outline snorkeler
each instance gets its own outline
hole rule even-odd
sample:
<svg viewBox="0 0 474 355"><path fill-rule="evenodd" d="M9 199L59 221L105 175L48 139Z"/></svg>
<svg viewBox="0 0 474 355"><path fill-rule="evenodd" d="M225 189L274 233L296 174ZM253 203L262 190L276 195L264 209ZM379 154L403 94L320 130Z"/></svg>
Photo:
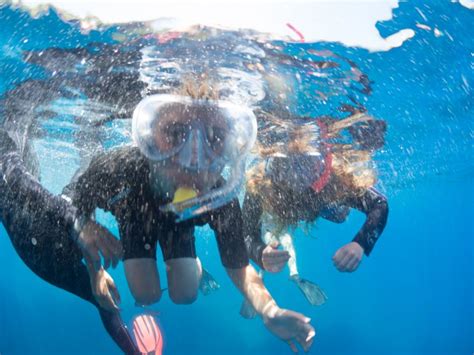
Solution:
<svg viewBox="0 0 474 355"><path fill-rule="evenodd" d="M105 229L94 223L95 234L91 233L78 235L75 230L76 209L69 203L58 196L50 194L27 169L16 145L5 130L0 129L0 218L17 253L28 267L37 275L49 283L67 291L93 304L98 310L105 328L123 352L127 354L140 354L129 334L117 310L109 310L101 305L113 305L112 299L119 300L119 296L112 278L100 265L101 253L106 268L111 263L114 267L119 260L121 253L120 243ZM81 261L83 256L80 245L84 246L87 267Z"/></svg>
<svg viewBox="0 0 474 355"><path fill-rule="evenodd" d="M159 242L166 266L169 294L172 301L178 304L190 304L196 299L202 271L200 263L196 257L194 227L209 224L215 233L222 263L232 281L262 317L266 327L296 350L295 341L301 344L305 350L310 348L315 331L309 323L310 319L296 312L279 308L249 261L243 234L243 221L237 195L244 178L245 160L256 139L256 118L251 110L218 99L202 86L195 90L186 89L184 95L153 95L142 100L134 111L132 130L135 146L124 146L97 156L72 187L74 203L86 220L97 207L111 212L117 219L124 252L124 266L129 288L138 303L146 305L158 302L162 294L156 262L156 249Z"/></svg>
<svg viewBox="0 0 474 355"><path fill-rule="evenodd" d="M300 277L296 265L296 256L292 236L287 230L301 222L313 223L319 216L337 223L343 223L352 207L366 214L366 221L353 240L336 251L333 257L334 266L341 272L354 272L360 264L363 254L369 255L385 227L388 214L388 206L386 197L373 187L375 183L375 170L370 166L371 152L381 147L384 141L385 125L383 121L375 120L361 112L339 121L329 119L297 121L283 123L273 119L273 129L279 125L283 127L287 138L287 146L277 146L269 141L260 143L259 151L264 160L248 173L247 190L243 208L245 235L251 257L266 271L279 272L286 264L283 251L274 249L279 243L289 254L290 279L297 285L312 305L319 305L325 302L327 296L317 285ZM348 130L353 140L351 144L337 144L336 139L341 139L343 128ZM268 249L268 242L274 247ZM261 240L264 236L266 244Z"/></svg>

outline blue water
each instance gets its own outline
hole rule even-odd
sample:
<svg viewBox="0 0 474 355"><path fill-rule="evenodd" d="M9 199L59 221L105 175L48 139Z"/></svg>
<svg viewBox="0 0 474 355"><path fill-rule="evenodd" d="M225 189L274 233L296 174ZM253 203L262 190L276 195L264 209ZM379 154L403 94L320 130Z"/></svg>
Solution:
<svg viewBox="0 0 474 355"><path fill-rule="evenodd" d="M353 61L372 81L372 93L363 100L371 115L387 120L389 127L386 147L375 157L380 171L380 187L389 197L390 213L387 227L370 258L365 258L359 270L352 274L341 274L332 266L331 258L335 250L350 240L363 222L363 216L353 211L348 221L341 225L320 221L314 231L318 238L296 238L301 275L320 284L329 296L328 303L318 308L309 306L295 287L288 281L286 272L266 277L267 286L281 306L297 310L310 316L318 332L311 353L330 354L406 353L411 354L471 354L474 350L474 257L474 226L472 219L474 208L473 117L473 59L474 45L471 32L474 13L458 4L439 1L428 4L415 1L400 4L393 20L377 24L384 37L406 27L415 28L416 36L399 48L386 52L370 53L365 50L345 47L336 43L301 44L288 46L287 50L297 52L302 48L329 49ZM118 349L105 332L94 308L77 298L47 284L34 275L18 258L4 230L0 226L0 354L57 354L70 353L91 354L118 353ZM166 295L156 307L165 337L165 354L197 354L246 353L265 354L288 353L287 345L273 337L258 320L244 320L238 314L241 298L228 279L221 265L213 236L205 229L199 231L197 249L203 263L222 284L218 293L199 298L192 306L175 306ZM28 78L45 77L43 70L22 62L21 51L55 47L69 48L83 46L92 42L113 43L112 30L82 34L74 25L66 24L53 12L35 20L18 10L0 6L0 92L4 92ZM124 319L129 320L136 312L120 266L112 274L122 294ZM70 176L46 176L43 182L57 192ZM415 26L416 22L436 27L444 34L439 37ZM51 161L43 166L54 171L58 162ZM160 273L164 274L163 266L159 263ZM103 221L112 226L105 216Z"/></svg>

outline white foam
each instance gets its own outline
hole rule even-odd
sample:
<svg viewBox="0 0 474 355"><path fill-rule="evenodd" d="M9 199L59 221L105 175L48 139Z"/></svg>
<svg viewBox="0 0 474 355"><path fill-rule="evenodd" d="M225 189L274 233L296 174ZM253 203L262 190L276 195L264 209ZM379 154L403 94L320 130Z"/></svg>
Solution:
<svg viewBox="0 0 474 355"><path fill-rule="evenodd" d="M460 0L459 3L463 6L469 9L473 10L474 8L474 1L472 0Z"/></svg>
<svg viewBox="0 0 474 355"><path fill-rule="evenodd" d="M299 40L297 33L288 27L288 22L304 35L306 42L327 41L341 42L346 45L366 48L372 51L388 50L401 44L414 35L414 31L405 29L387 38L383 38L375 27L376 21L392 19L392 10L398 6L398 0L371 0L359 1L355 0L333 1L321 0L305 1L251 0L229 1L203 0L193 3L181 0L172 1L146 0L85 0L79 1L53 0L49 1L39 0L22 0L21 4L31 8L43 4L50 3L62 11L84 20L83 26L89 28L100 22L108 24L135 21L149 21L161 18L165 19L166 26L177 26L181 27L196 24L234 28L249 28L287 38ZM91 21L90 16L99 19ZM12 3L21 2L17 0Z"/></svg>

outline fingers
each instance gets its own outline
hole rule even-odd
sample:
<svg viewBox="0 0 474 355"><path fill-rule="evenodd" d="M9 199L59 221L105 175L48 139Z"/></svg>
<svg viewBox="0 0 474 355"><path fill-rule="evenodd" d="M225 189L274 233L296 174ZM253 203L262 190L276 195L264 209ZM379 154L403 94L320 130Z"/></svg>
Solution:
<svg viewBox="0 0 474 355"><path fill-rule="evenodd" d="M339 259L335 257L334 259L333 257L333 262L337 269L342 272L352 272L356 270L361 260L358 256L354 254L349 251L347 251L342 254L341 254Z"/></svg>
<svg viewBox="0 0 474 355"><path fill-rule="evenodd" d="M264 256L262 258L262 262L266 262L265 263L270 265L273 264L279 264L288 262L289 258L289 255L280 255L278 256L272 257L266 256L268 257Z"/></svg>
<svg viewBox="0 0 474 355"><path fill-rule="evenodd" d="M347 270L348 263L349 264L352 260L352 256L350 252L344 249L339 249L333 258L333 263L338 270L342 272L348 271Z"/></svg>
<svg viewBox="0 0 474 355"><path fill-rule="evenodd" d="M298 353L298 350L296 346L292 340L288 340L287 342L291 349L293 353Z"/></svg>
<svg viewBox="0 0 474 355"><path fill-rule="evenodd" d="M89 245L95 245L96 248L98 248L104 260L104 268L107 269L111 264L115 268L122 256L122 246L119 240L116 239L107 229L103 227L98 224L92 224L88 233L88 239ZM89 247L84 248L87 250ZM99 261L100 264L100 258Z"/></svg>
<svg viewBox="0 0 474 355"><path fill-rule="evenodd" d="M109 287L109 291L113 298L115 304L117 305L121 303L121 298L117 288L115 284L112 280L108 280Z"/></svg>
<svg viewBox="0 0 474 355"><path fill-rule="evenodd" d="M116 311L120 310L119 309L110 293L107 288L102 288L99 293L94 293L94 295L100 307L111 312Z"/></svg>
<svg viewBox="0 0 474 355"><path fill-rule="evenodd" d="M277 262L273 262L263 261L263 265L265 270L272 273L276 273L281 271L285 266L287 262L286 258L285 260L284 260Z"/></svg>
<svg viewBox="0 0 474 355"><path fill-rule="evenodd" d="M279 259L284 258L289 259L290 256L288 251L284 250L272 249L263 254L262 258L263 257L264 257L268 259Z"/></svg>
<svg viewBox="0 0 474 355"><path fill-rule="evenodd" d="M338 269L341 271L347 271L347 267L348 263L352 260L352 255L350 255L347 251L343 256L338 265Z"/></svg>
<svg viewBox="0 0 474 355"><path fill-rule="evenodd" d="M95 245L91 245L85 250L84 254L84 258L88 266L89 265L94 271L99 271L101 267L101 260L98 249Z"/></svg>
<svg viewBox="0 0 474 355"><path fill-rule="evenodd" d="M273 240L269 245L274 249L277 249L280 245L280 244L277 240Z"/></svg>
<svg viewBox="0 0 474 355"><path fill-rule="evenodd" d="M313 343L314 339L316 333L314 329L309 323L310 319L305 317L304 316L305 320L304 323L300 323L300 328L299 326L298 332L295 337L295 339L300 345L304 350L305 352L309 351Z"/></svg>
<svg viewBox="0 0 474 355"><path fill-rule="evenodd" d="M268 265L264 266L265 270L271 273L277 273L281 271L284 267L286 263L282 263L280 264L272 265Z"/></svg>
<svg viewBox="0 0 474 355"><path fill-rule="evenodd" d="M264 251L262 257L262 262L265 269L270 272L279 272L285 265L288 261L290 257L289 253L287 251L274 249L272 244L271 248L267 247Z"/></svg>
<svg viewBox="0 0 474 355"><path fill-rule="evenodd" d="M289 260L290 256L288 252L287 251L279 250L270 250L272 251L264 252L262 256L262 261L264 261L267 263L277 263L286 262Z"/></svg>
<svg viewBox="0 0 474 355"><path fill-rule="evenodd" d="M296 340L304 350L306 352L308 351L312 344L312 340L311 340L307 342L304 337L298 336L297 335Z"/></svg>
<svg viewBox="0 0 474 355"><path fill-rule="evenodd" d="M112 261L113 257L113 254L109 247L109 246L105 240L99 236L97 236L96 241L96 245L100 251L103 257L104 261L104 266L103 264L104 269L107 269Z"/></svg>
<svg viewBox="0 0 474 355"><path fill-rule="evenodd" d="M297 340L299 343L303 348L305 352L309 351L309 350L313 343L316 332L314 328L309 324L310 320L309 318L305 317L305 321L302 325L297 336Z"/></svg>
<svg viewBox="0 0 474 355"><path fill-rule="evenodd" d="M122 243L111 234L108 230L104 229L103 233L100 234L102 234L102 238L106 244L112 255L112 266L115 267L120 259L121 259L123 252Z"/></svg>
<svg viewBox="0 0 474 355"><path fill-rule="evenodd" d="M107 294L99 298L103 302L99 302L103 308L104 308L110 311L118 311L119 309L119 308L114 301L110 293Z"/></svg>
<svg viewBox="0 0 474 355"><path fill-rule="evenodd" d="M347 270L348 272L352 272L356 270L361 260L355 257L347 264Z"/></svg>

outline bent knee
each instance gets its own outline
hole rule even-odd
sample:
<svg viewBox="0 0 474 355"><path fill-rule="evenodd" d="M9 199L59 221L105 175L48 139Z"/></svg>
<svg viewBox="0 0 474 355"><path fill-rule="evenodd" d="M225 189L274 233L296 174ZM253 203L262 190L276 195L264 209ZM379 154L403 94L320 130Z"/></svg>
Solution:
<svg viewBox="0 0 474 355"><path fill-rule="evenodd" d="M198 290L196 289L190 289L186 290L174 291L170 289L169 291L169 295L174 304L180 304L184 305L188 304L191 304L195 302L198 296Z"/></svg>
<svg viewBox="0 0 474 355"><path fill-rule="evenodd" d="M153 291L149 290L150 291L136 292L132 292L134 298L137 303L144 306L151 305L160 301L162 294L161 290L157 290Z"/></svg>

